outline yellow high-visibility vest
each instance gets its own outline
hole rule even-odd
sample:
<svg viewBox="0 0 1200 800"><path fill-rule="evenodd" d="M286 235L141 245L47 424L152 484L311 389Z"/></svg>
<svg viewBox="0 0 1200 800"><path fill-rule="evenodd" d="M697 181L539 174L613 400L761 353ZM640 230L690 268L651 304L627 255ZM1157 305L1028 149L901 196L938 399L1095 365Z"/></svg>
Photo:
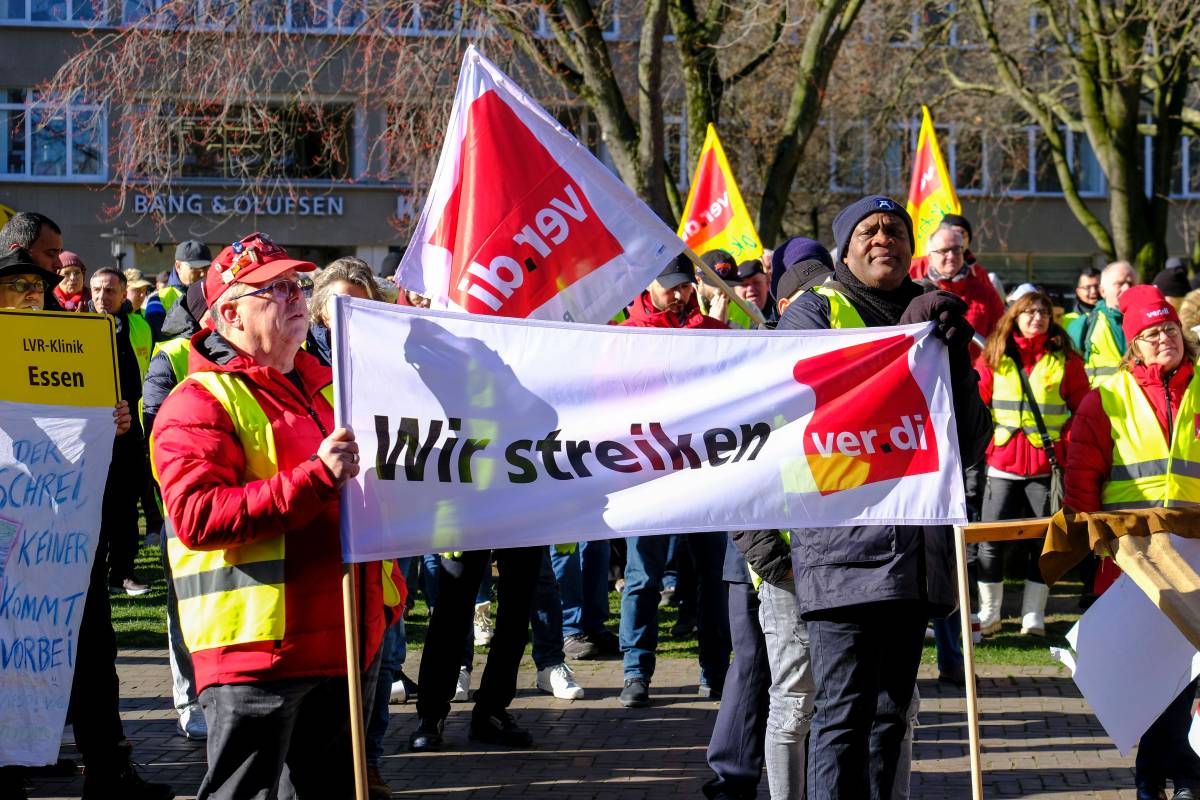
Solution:
<svg viewBox="0 0 1200 800"><path fill-rule="evenodd" d="M850 301L839 291L827 285L818 285L810 290L827 298L830 304L830 325L831 329L856 328L867 327L860 314Z"/></svg>
<svg viewBox="0 0 1200 800"><path fill-rule="evenodd" d="M1112 425L1113 453L1110 474L1101 491L1102 510L1172 507L1200 504L1200 439L1196 434L1196 422L1200 409L1200 391L1195 377L1190 381L1171 426L1172 436L1169 446L1150 401L1128 370L1122 370L1098 387L1104 410Z"/></svg>
<svg viewBox="0 0 1200 800"><path fill-rule="evenodd" d="M1010 356L1004 356L999 369L995 370L991 407L992 417L995 424L993 442L998 447L1006 444L1018 430L1023 431L1030 444L1038 448L1045 447L1029 404L1024 395L1018 370L1021 369ZM1051 440L1058 441L1063 427L1071 415L1061 393L1061 387L1065 373L1066 355L1060 352L1050 352L1041 357L1028 377L1030 386Z"/></svg>
<svg viewBox="0 0 1200 800"><path fill-rule="evenodd" d="M172 533L166 544L179 611L181 631L189 651L256 642L283 640L286 627L285 604L285 538L283 534L261 541L214 550L199 551L189 549ZM279 471L271 420L240 377L226 372L196 372L189 377L210 392L230 417L246 458L244 481L267 480ZM383 561L383 600L393 607L400 602L400 592L391 575L390 561ZM321 395L333 406L333 388L330 384L322 388Z"/></svg>
<svg viewBox="0 0 1200 800"><path fill-rule="evenodd" d="M157 292L159 300L164 310L164 313L169 311L174 304L183 296L184 292L172 285L168 284Z"/></svg>
<svg viewBox="0 0 1200 800"><path fill-rule="evenodd" d="M153 345L153 335L149 323L141 316L137 314L127 314L128 335L138 364L140 376L144 381L151 357Z"/></svg>
<svg viewBox="0 0 1200 800"><path fill-rule="evenodd" d="M1094 388L1117 372L1124 354L1120 350L1107 315L1098 310L1091 312L1096 318L1088 341L1083 342L1086 355L1085 367L1090 385Z"/></svg>
<svg viewBox="0 0 1200 800"><path fill-rule="evenodd" d="M166 353L177 383L181 382L187 377L190 348L190 339L186 337L180 337L161 342L155 345L153 354Z"/></svg>

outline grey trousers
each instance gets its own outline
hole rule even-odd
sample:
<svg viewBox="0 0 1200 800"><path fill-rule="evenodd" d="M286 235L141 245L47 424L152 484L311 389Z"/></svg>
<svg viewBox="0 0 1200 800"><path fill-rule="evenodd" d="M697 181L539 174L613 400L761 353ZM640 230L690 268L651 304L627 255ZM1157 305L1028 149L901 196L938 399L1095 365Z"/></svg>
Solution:
<svg viewBox="0 0 1200 800"><path fill-rule="evenodd" d="M809 658L809 642L806 624L802 620L792 584L778 586L765 582L759 588L759 621L764 636L771 677L764 757L771 800L802 800L806 795L806 774L807 738L812 718L815 689Z"/></svg>
<svg viewBox="0 0 1200 800"><path fill-rule="evenodd" d="M192 658L184 642L179 620L178 603L173 584L172 572L167 554L168 538L174 535L169 522L165 520L160 535L160 546L161 558L167 590L166 608L169 664L171 670L173 703L177 712L181 714L189 707L198 703Z"/></svg>

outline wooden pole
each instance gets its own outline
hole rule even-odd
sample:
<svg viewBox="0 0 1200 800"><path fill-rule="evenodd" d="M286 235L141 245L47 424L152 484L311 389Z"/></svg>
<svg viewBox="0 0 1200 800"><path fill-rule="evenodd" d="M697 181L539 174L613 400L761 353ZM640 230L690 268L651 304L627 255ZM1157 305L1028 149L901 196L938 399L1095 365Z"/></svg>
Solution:
<svg viewBox="0 0 1200 800"><path fill-rule="evenodd" d="M955 526L955 540L960 616L961 620L967 707L967 722L972 794L973 800L982 800L983 796L979 735L979 719L977 689L975 677L974 643L971 622L970 597L967 567L966 536L963 526Z"/></svg>
<svg viewBox="0 0 1200 800"><path fill-rule="evenodd" d="M355 800L368 800L368 791L366 771L365 736L363 715L361 674L358 655L360 646L358 634L356 564L344 564L342 584L344 628L346 648L346 663L349 698L351 738L354 768Z"/></svg>
<svg viewBox="0 0 1200 800"><path fill-rule="evenodd" d="M719 290L728 297L730 301L739 307L751 320L760 325L765 323L765 319L760 309L738 296L729 285L725 283L715 271L701 260L690 248L685 248L684 252L694 265L705 276L705 281Z"/></svg>

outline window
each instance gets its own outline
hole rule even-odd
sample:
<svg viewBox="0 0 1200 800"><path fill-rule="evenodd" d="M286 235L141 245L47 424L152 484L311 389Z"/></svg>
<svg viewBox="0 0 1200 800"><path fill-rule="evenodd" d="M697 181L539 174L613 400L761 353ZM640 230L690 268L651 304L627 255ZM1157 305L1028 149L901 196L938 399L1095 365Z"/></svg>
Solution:
<svg viewBox="0 0 1200 800"><path fill-rule="evenodd" d="M1034 191L1039 194L1062 194L1062 186L1054 163L1052 149L1048 139L1042 133L1040 129L1030 128L1030 135L1035 138L1036 145L1032 155L1031 170L1034 176Z"/></svg>
<svg viewBox="0 0 1200 800"><path fill-rule="evenodd" d="M1075 178L1077 189L1082 196L1102 196L1105 192L1105 177L1089 139L1083 133L1071 133L1069 141L1069 156L1072 172Z"/></svg>
<svg viewBox="0 0 1200 800"><path fill-rule="evenodd" d="M1200 197L1200 137L1183 136L1175 155L1173 166L1170 193L1172 197L1180 197L1193 198ZM1147 184L1150 180L1149 169L1150 155L1152 151L1149 145L1151 137L1145 137L1147 142L1146 150L1147 170Z"/></svg>
<svg viewBox="0 0 1200 800"><path fill-rule="evenodd" d="M255 25L261 29L312 32L335 31L351 31L362 25L366 18L365 0L253 0L253 17Z"/></svg>
<svg viewBox="0 0 1200 800"><path fill-rule="evenodd" d="M3 134L0 138L0 176L11 178L103 179L107 171L107 137L105 116L101 106L74 102L64 110L54 110L39 101L35 92L17 89L0 91L0 121L3 125Z"/></svg>
<svg viewBox="0 0 1200 800"><path fill-rule="evenodd" d="M172 4L167 0L124 0L122 7L122 19L124 24L160 25L173 28L183 25L201 27L211 27L222 28L228 26L237 14L237 0L195 0L186 4L183 9L177 4ZM181 10L185 10L185 18L181 18Z"/></svg>
<svg viewBox="0 0 1200 800"><path fill-rule="evenodd" d="M852 123L839 131L834 125L827 126L830 152L830 190L842 192L865 192L866 163L865 130L863 123Z"/></svg>
<svg viewBox="0 0 1200 800"><path fill-rule="evenodd" d="M272 177L306 180L344 180L351 176L351 149L354 109L351 104L332 104L321 108L289 106L285 107L237 106L222 115L218 109L209 114L199 110L172 113L168 120L172 143L175 174L185 178L236 179Z"/></svg>
<svg viewBox="0 0 1200 800"><path fill-rule="evenodd" d="M0 0L0 24L26 23L68 26L84 26L103 21L107 15L106 0Z"/></svg>
<svg viewBox="0 0 1200 800"><path fill-rule="evenodd" d="M949 151L946 155L948 169L951 173L956 190L961 195L982 195L988 190L986 166L986 147L983 133L979 129L956 127L949 139Z"/></svg>

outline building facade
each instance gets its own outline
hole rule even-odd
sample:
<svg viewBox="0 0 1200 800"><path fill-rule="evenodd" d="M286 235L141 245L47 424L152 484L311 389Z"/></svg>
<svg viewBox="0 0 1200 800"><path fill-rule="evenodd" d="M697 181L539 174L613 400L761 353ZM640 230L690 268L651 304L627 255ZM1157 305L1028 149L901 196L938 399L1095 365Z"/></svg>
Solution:
<svg viewBox="0 0 1200 800"><path fill-rule="evenodd" d="M376 267L390 250L402 250L423 199L424 187L373 178L371 145L383 110L366 107L354 98L330 97L344 158L330 163L298 127L280 171L288 188L278 191L248 191L237 179L239 154L218 139L191 150L184 144L169 193L150 196L129 188L123 211L114 218L108 212L120 201L108 159L121 134L105 108L82 100L52 118L36 92L79 45L80 31L140 24L161 5L159 0L9 0L0 6L0 52L5 52L0 89L0 204L45 213L63 226L66 247L79 253L90 267L114 263L114 244L124 267L136 266L149 274L170 267L175 241L200 238L216 249L253 230L265 231L295 254L320 264L345 255L357 255ZM1102 263L1102 256L1065 204L1035 127L1014 128L1001 138L952 124L939 127L943 148L968 218L987 221L973 246L983 262L1009 283L1030 280L1066 286L1083 266ZM884 191L899 199L907 193L909 159L916 145L916 115L883 134L858 124L825 124L809 145L805 158L828 161L828 185L822 189L833 199ZM312 36L346 33L358 24L353 0L255 0L265 28ZM1184 254L1195 236L1182 221L1200 195L1200 140L1184 137L1172 194L1181 222L1171 226L1170 252ZM396 34L418 40L461 30L459 2L413 2L413 10ZM1104 177L1082 136L1069 134L1070 152L1090 206L1106 220ZM610 39L637 39L636 4L606 6L604 35ZM666 117L672 170L683 187L691 168L679 162L688 134L681 114ZM589 112L574 107L558 115L601 157L607 156ZM218 0L194 0L217 8ZM166 220L157 226L151 213Z"/></svg>

